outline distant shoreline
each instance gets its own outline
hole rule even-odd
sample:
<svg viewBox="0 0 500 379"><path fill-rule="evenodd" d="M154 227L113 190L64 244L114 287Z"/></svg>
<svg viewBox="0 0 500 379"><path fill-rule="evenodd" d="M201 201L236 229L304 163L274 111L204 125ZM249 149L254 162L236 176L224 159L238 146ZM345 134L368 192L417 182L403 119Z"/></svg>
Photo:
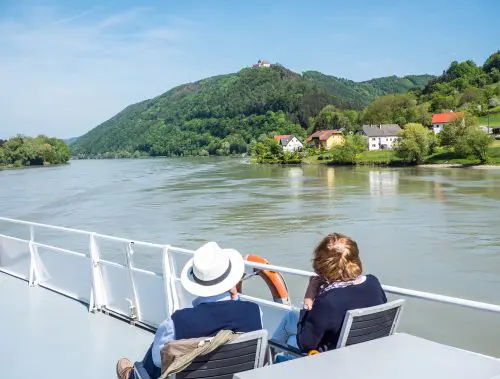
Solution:
<svg viewBox="0 0 500 379"><path fill-rule="evenodd" d="M20 166L21 167L11 166L4 166L0 165L0 171L7 170L15 170L26 169L45 168L61 166L64 166L69 164L69 162L65 163L51 164L40 165Z"/></svg>

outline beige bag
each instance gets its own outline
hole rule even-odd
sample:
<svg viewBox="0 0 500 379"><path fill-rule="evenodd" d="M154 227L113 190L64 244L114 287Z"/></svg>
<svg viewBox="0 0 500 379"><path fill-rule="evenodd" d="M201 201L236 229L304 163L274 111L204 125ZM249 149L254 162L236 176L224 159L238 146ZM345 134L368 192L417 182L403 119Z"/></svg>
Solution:
<svg viewBox="0 0 500 379"><path fill-rule="evenodd" d="M165 379L168 375L174 374L183 370L191 364L198 356L207 354L219 347L231 341L242 333L235 333L230 330L220 330L215 337L205 337L170 341L168 344L161 349L161 359L162 373L159 379Z"/></svg>

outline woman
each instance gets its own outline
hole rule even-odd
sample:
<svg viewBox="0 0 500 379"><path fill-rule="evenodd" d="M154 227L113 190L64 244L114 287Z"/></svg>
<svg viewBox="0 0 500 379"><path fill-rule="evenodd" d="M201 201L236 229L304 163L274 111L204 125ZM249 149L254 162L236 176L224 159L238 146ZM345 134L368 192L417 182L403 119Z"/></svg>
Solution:
<svg viewBox="0 0 500 379"><path fill-rule="evenodd" d="M314 250L313 269L318 276L313 278L309 284L304 301L304 308L300 313L291 311L284 317L274 334L273 339L283 344L287 343L305 352L312 350L330 350L336 347L346 312L353 309L369 307L386 303L387 299L379 281L374 275L362 275L362 265L357 244L349 237L339 233L334 233L325 237Z"/></svg>

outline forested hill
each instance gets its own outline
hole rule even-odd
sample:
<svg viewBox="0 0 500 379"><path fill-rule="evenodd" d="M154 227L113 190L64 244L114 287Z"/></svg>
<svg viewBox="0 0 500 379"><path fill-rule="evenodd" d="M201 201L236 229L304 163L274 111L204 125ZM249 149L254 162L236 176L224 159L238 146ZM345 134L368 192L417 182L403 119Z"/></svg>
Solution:
<svg viewBox="0 0 500 379"><path fill-rule="evenodd" d="M392 76L373 79L367 81L359 82L327 75L314 71L308 71L303 74L304 78L311 81L322 89L336 97L336 106L342 108L353 108L358 110L365 107L376 97L396 93L402 93L414 88L424 88L434 76L428 75L410 75L403 77Z"/></svg>
<svg viewBox="0 0 500 379"><path fill-rule="evenodd" d="M107 153L161 155L221 155L246 152L249 144L263 134L273 132L286 134L291 133L303 136L314 127L311 120L327 105L333 105L339 108L361 109L377 96L404 91L414 87L423 88L432 77L427 75L417 76L379 78L364 82L355 82L321 74L317 72L307 72L302 75L292 72L279 64L270 67L246 68L234 74L222 75L179 86L155 98L129 106L115 116L84 135L71 145L73 154L94 155Z"/></svg>

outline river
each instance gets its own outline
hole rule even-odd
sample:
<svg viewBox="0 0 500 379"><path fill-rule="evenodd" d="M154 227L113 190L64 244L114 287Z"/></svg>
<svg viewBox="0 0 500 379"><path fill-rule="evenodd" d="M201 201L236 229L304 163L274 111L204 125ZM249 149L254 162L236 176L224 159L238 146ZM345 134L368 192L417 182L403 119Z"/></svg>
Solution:
<svg viewBox="0 0 500 379"><path fill-rule="evenodd" d="M297 167L257 166L240 159L218 158L73 161L68 166L0 171L0 216L84 229L128 238L195 248L206 241L215 240L222 246L235 248L242 252L262 255L275 264L310 269L312 249L322 237L333 231L349 234L358 242L365 270L376 275L386 284L500 304L500 170L410 168L394 169L309 166ZM500 356L500 316L422 301L411 300L407 303L400 330L459 346ZM292 283L294 301L300 301L302 284Z"/></svg>

